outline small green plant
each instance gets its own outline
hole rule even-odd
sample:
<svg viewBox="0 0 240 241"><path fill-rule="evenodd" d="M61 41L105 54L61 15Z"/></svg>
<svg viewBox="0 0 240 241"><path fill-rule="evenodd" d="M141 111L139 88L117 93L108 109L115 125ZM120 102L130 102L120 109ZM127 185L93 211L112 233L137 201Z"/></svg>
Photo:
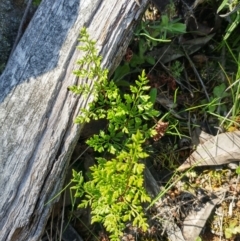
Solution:
<svg viewBox="0 0 240 241"><path fill-rule="evenodd" d="M144 36L146 37L153 42L153 44L157 42L170 42L171 40L167 38L174 36L175 35L182 34L186 32L186 24L180 23L179 24L179 19L174 20L170 20L168 16L166 15L162 15L161 20L160 22L156 22L156 24L149 24L147 21L145 24L142 20L141 25L141 27L136 31L136 35Z"/></svg>
<svg viewBox="0 0 240 241"><path fill-rule="evenodd" d="M138 49L139 47L138 53L134 53L132 58L131 59L130 63L129 63L132 68L134 68L138 66L143 64L144 63L149 63L150 65L154 65L155 63L154 57L146 55L147 50L148 50L152 47L150 47L148 42L143 38L140 38L138 44Z"/></svg>
<svg viewBox="0 0 240 241"><path fill-rule="evenodd" d="M234 237L238 234L240 233L240 228L238 220L232 220L231 222L230 220L229 226L225 228L224 233L225 233L225 237L228 239L230 239Z"/></svg>
<svg viewBox="0 0 240 241"><path fill-rule="evenodd" d="M135 34L136 38L133 39L133 43L137 44L137 48L133 52L131 49L131 56L123 65L119 65L115 72L114 77L115 83L119 86L129 86L128 82L124 79L127 75L138 72L140 72L140 66L144 64L148 65L153 66L156 62L153 56L146 54L147 52L160 43L165 43L171 41L170 37L176 36L176 35L186 33L186 24L179 23L179 19L175 20L171 20L167 15L163 15L160 22L154 22L146 20L147 21L141 21L135 30ZM182 65L181 67L180 62L176 61L175 65L173 70L178 76L182 70Z"/></svg>
<svg viewBox="0 0 240 241"><path fill-rule="evenodd" d="M224 99L223 98L230 96L228 95L230 94L226 92L226 84L224 83L222 83L214 87L212 94L210 97L209 105L206 106L205 110L206 110L213 113L217 111L218 114L223 113L227 111L227 107L225 103L221 101ZM202 100L202 104L206 103L206 100L204 100L203 102Z"/></svg>
<svg viewBox="0 0 240 241"><path fill-rule="evenodd" d="M176 17L176 7L174 1L170 0L168 4L166 5L165 10L166 13L169 19L172 19L175 15Z"/></svg>
<svg viewBox="0 0 240 241"><path fill-rule="evenodd" d="M170 71L175 78L178 79L181 75L181 74L184 69L183 64L181 64L181 62L177 60L175 61L174 61L170 68Z"/></svg>
<svg viewBox="0 0 240 241"><path fill-rule="evenodd" d="M164 43L169 42L171 41L170 37L172 37L176 35L185 33L186 31L186 25L181 23L179 23L179 19L170 21L170 20L167 15L163 15L160 22L156 22L153 24L152 22L148 21L141 21L135 32L135 36L137 36L139 49L138 53L134 53L129 64L130 64L130 66L134 68L144 63L147 63L154 66L155 62L154 58L150 56L145 54L146 52L156 46L160 43Z"/></svg>
<svg viewBox="0 0 240 241"><path fill-rule="evenodd" d="M81 65L80 69L74 72L77 76L95 81L92 93L94 97L94 101L89 104L88 108L84 108L80 110L80 114L75 120L76 123L83 123L88 122L92 119L96 120L105 118L108 122L108 130L102 131L88 140L87 144L93 148L96 152L108 152L112 154L112 158L109 160L101 157L96 159L98 163L90 168L90 180L85 182L81 172L73 171L73 177L72 182L76 184L70 189L75 190L75 197L82 197L81 208L91 206L92 222L101 222L109 233L111 240L119 240L126 223L132 221L133 225L140 227L145 232L148 226L144 214L142 203L151 201L143 186L144 178L143 176L144 164L140 161L149 156L144 149L144 144L146 139L157 134L154 128L148 126L149 121L160 114L159 112L154 109L152 100L149 94L150 87L147 85L148 81L144 71L139 75L135 85L130 85L128 93L122 94L114 82L115 81L108 81L107 75L109 71L101 68L101 57L98 56L94 41L90 38L85 28L81 30L80 44L79 49L85 53L82 59L77 62ZM91 89L90 85L86 84L81 86L72 86L68 88L75 93L88 95Z"/></svg>

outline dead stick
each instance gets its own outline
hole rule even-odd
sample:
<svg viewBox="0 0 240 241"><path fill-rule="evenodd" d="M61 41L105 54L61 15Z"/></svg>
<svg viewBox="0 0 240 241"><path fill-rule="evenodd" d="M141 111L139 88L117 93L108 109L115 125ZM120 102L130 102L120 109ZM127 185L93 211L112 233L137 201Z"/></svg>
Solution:
<svg viewBox="0 0 240 241"><path fill-rule="evenodd" d="M204 84L197 70L198 69L196 69L194 64L185 50L184 47L182 47L186 57L188 60L190 64L193 69L194 72L196 76L200 82L202 86L206 96L207 100L210 101L210 99Z"/></svg>

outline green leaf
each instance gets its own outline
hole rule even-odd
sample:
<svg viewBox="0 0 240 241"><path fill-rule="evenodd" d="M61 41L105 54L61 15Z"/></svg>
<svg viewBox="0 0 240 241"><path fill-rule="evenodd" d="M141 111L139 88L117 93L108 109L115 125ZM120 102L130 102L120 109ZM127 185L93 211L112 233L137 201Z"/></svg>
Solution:
<svg viewBox="0 0 240 241"><path fill-rule="evenodd" d="M150 56L145 56L145 58L144 58L146 62L150 64L150 65L154 65L156 62L154 57Z"/></svg>
<svg viewBox="0 0 240 241"><path fill-rule="evenodd" d="M219 97L219 98L228 96L228 94L229 93L225 92L226 88L225 84L223 83L219 85L215 87L214 86L213 93L215 97Z"/></svg>
<svg viewBox="0 0 240 241"><path fill-rule="evenodd" d="M169 20L168 16L166 15L162 15L161 20L161 25L164 26L168 26Z"/></svg>
<svg viewBox="0 0 240 241"><path fill-rule="evenodd" d="M157 88L151 88L149 95L150 95L150 101L154 104L156 100L157 96Z"/></svg>
<svg viewBox="0 0 240 241"><path fill-rule="evenodd" d="M236 169L236 174L238 174L239 176L240 172L240 167L239 165Z"/></svg>
<svg viewBox="0 0 240 241"><path fill-rule="evenodd" d="M223 39L226 41L231 34L238 25L239 25L240 21L240 11L238 11L235 19L233 23L227 28L226 33Z"/></svg>
<svg viewBox="0 0 240 241"><path fill-rule="evenodd" d="M148 86L143 86L141 89L145 91L150 89L152 87Z"/></svg>
<svg viewBox="0 0 240 241"><path fill-rule="evenodd" d="M175 23L173 24L170 26L169 26L168 30L173 33L176 34L181 34L186 33L186 24L179 23Z"/></svg>
<svg viewBox="0 0 240 241"><path fill-rule="evenodd" d="M138 88L135 86L130 86L130 89L132 93L138 93Z"/></svg>
<svg viewBox="0 0 240 241"><path fill-rule="evenodd" d="M135 121L138 126L142 124L142 122L141 118L137 117L135 117Z"/></svg>
<svg viewBox="0 0 240 241"><path fill-rule="evenodd" d="M128 63L125 63L125 64L121 66L121 65L118 66L114 73L114 77L113 78L118 86L119 84L119 80L123 78L124 76L130 72L130 68Z"/></svg>
<svg viewBox="0 0 240 241"><path fill-rule="evenodd" d="M144 57L139 56L135 54L133 54L133 57L131 59L129 65L130 63L130 66L134 68L135 67L144 63L145 62Z"/></svg>
<svg viewBox="0 0 240 241"><path fill-rule="evenodd" d="M119 87L129 87L130 85L129 81L127 81L123 79L118 81L117 80L116 85Z"/></svg>
<svg viewBox="0 0 240 241"><path fill-rule="evenodd" d="M218 14L224 7L228 6L228 0L223 0L220 6L218 7L217 12Z"/></svg>

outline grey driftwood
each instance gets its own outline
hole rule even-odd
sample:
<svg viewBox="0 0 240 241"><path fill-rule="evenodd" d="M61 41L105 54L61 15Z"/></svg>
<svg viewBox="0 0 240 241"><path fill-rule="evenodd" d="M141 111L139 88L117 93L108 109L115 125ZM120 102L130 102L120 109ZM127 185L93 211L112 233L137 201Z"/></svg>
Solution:
<svg viewBox="0 0 240 241"><path fill-rule="evenodd" d="M81 126L73 124L73 120L79 112L80 107L85 107L91 100L91 96L86 100L81 97L77 97L67 91L67 87L73 84L81 84L82 80L75 77L71 72L80 67L74 63L81 57L81 52L76 49L79 31L83 26L87 27L92 38L96 40L99 51L103 58L103 67L108 67L111 73L119 63L125 53L126 48L132 36L135 27L148 1L142 0L140 6L133 0L43 0L7 64L6 69L0 77L0 240L36 241L40 239L52 207L53 203L46 204L62 187L69 159L80 134Z"/></svg>

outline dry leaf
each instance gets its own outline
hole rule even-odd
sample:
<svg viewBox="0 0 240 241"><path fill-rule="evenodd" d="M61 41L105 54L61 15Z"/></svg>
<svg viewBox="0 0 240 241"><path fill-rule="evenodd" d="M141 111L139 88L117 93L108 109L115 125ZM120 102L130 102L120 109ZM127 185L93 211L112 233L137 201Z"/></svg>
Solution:
<svg viewBox="0 0 240 241"><path fill-rule="evenodd" d="M197 146L197 148L190 156L178 169L178 171L182 171L193 166L200 166L219 165L226 164L235 161L240 161L240 131L231 132L223 133L213 137L207 141L203 144Z"/></svg>
<svg viewBox="0 0 240 241"><path fill-rule="evenodd" d="M169 62L179 58L185 55L184 53L179 46L179 44L173 45L175 44L170 44L172 45L167 45L161 48L157 48L149 52L147 55L152 57L159 61L163 64L165 64ZM215 34L211 34L204 37L195 38L184 42L181 42L180 45L184 47L185 51L190 55L196 52L211 40Z"/></svg>

